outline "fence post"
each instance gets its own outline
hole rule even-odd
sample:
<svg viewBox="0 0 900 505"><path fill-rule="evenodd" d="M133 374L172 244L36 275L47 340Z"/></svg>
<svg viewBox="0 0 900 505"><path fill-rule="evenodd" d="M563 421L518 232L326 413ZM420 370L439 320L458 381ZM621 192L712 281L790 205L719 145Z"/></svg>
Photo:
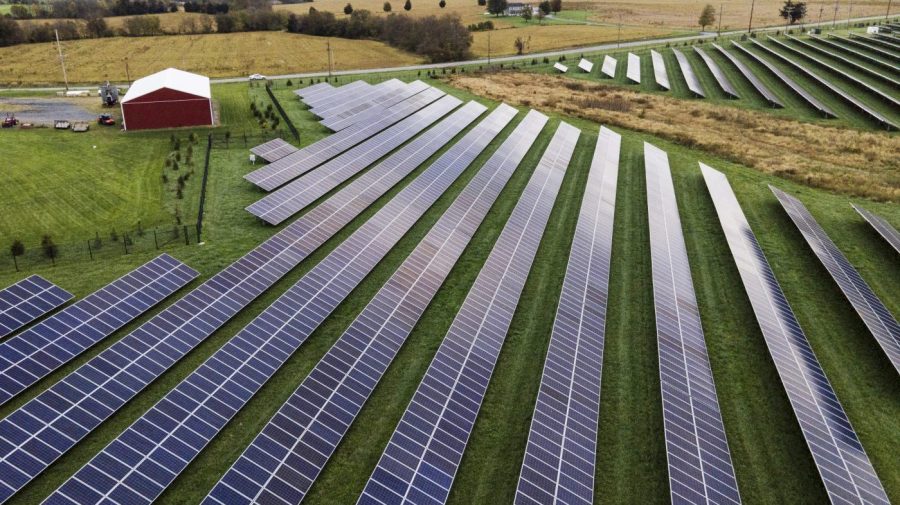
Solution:
<svg viewBox="0 0 900 505"><path fill-rule="evenodd" d="M154 241L156 250L160 249L159 248L157 234L157 230L155 227L153 231L154 237Z"/></svg>
<svg viewBox="0 0 900 505"><path fill-rule="evenodd" d="M129 234L125 233L123 235L123 241L122 239L123 246L125 253L125 255L129 254L128 248L127 245L128 239L128 235Z"/></svg>
<svg viewBox="0 0 900 505"><path fill-rule="evenodd" d="M208 137L208 140L204 165L204 170L202 178L201 189L196 227L197 233L197 242L201 242L202 225L204 213L206 191L207 185L213 137L211 132Z"/></svg>
<svg viewBox="0 0 900 505"><path fill-rule="evenodd" d="M299 141L300 137L299 133L295 126L287 115L285 111L282 107L280 103L272 92L270 87L267 84L266 89L267 93L276 108L290 131L296 140Z"/></svg>
<svg viewBox="0 0 900 505"><path fill-rule="evenodd" d="M189 238L186 225L183 225L183 229L185 240L185 245L189 245Z"/></svg>
<svg viewBox="0 0 900 505"><path fill-rule="evenodd" d="M16 255L11 252L12 258L13 258L16 271L16 272L20 272L19 271L17 263Z"/></svg>
<svg viewBox="0 0 900 505"><path fill-rule="evenodd" d="M89 255L92 262L94 260L92 252L91 241L89 240L87 240L88 249L89 251Z"/></svg>

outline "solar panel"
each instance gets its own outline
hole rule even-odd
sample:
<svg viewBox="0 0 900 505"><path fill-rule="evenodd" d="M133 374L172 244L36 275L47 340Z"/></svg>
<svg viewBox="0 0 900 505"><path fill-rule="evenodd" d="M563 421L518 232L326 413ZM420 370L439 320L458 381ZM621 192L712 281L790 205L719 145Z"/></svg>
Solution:
<svg viewBox="0 0 900 505"><path fill-rule="evenodd" d="M356 107L363 103L369 103L387 93L405 86L405 83L396 79L391 79L370 87L351 94L333 102L325 106L321 106L312 108L311 112L324 119L334 118L345 112L349 109Z"/></svg>
<svg viewBox="0 0 900 505"><path fill-rule="evenodd" d="M530 119L524 121L468 184L430 231L327 353L210 493L204 503L213 504L265 503L278 498L284 503L299 503L303 498L354 420L466 246L536 135L527 130L534 118ZM448 172L441 175L445 188L461 173L516 114L515 108L502 105L434 163Z"/></svg>
<svg viewBox="0 0 900 505"><path fill-rule="evenodd" d="M604 57L603 63L601 69L601 73L611 78L615 78L616 69L617 65L617 60L608 55Z"/></svg>
<svg viewBox="0 0 900 505"><path fill-rule="evenodd" d="M299 150L298 148L280 138L277 138L256 146L250 149L251 153L252 153L266 161L271 163L296 152Z"/></svg>
<svg viewBox="0 0 900 505"><path fill-rule="evenodd" d="M317 171L307 174L247 207L248 212L273 225L279 224L304 208L344 181L361 171L423 131L462 103L459 99L448 95L351 150L324 165ZM393 155L384 163L395 163L407 160L412 152L421 163L459 132L456 118L452 116L436 128L426 133ZM471 115L478 108L471 103L459 115Z"/></svg>
<svg viewBox="0 0 900 505"><path fill-rule="evenodd" d="M824 37L814 36L816 37L809 37L816 42L824 45L832 49L835 49L851 55L856 58L863 60L870 64L883 66L894 71L900 71L900 67L897 66L878 58L872 56L855 48L844 45Z"/></svg>
<svg viewBox="0 0 900 505"><path fill-rule="evenodd" d="M715 78L717 83L726 94L734 98L740 98L734 87L728 77L715 61L704 51L700 47L694 46L695 52L699 55Z"/></svg>
<svg viewBox="0 0 900 505"><path fill-rule="evenodd" d="M46 280L38 275L33 275L0 291L0 338L8 335L54 310L72 299L73 295Z"/></svg>
<svg viewBox="0 0 900 505"><path fill-rule="evenodd" d="M304 102L311 108L327 107L353 96L358 93L362 92L373 87L368 83L361 80L357 80L333 89L330 93L304 99Z"/></svg>
<svg viewBox="0 0 900 505"><path fill-rule="evenodd" d="M602 127L595 149L572 245L531 424L517 487L515 503L520 505L555 502L590 505L593 501L597 431L599 415L606 309L609 293L608 287L621 136Z"/></svg>
<svg viewBox="0 0 900 505"><path fill-rule="evenodd" d="M877 41L885 44L885 47L888 47L894 50L900 50L900 39L897 39L894 35L875 34L870 38L874 41Z"/></svg>
<svg viewBox="0 0 900 505"><path fill-rule="evenodd" d="M777 57L810 78L840 97L846 102L852 105L865 115L873 119L878 123L890 128L898 129L897 125L895 125L884 116L859 100L852 95L839 88L808 69L803 65L751 38L751 42L763 50ZM784 44L773 39L778 44Z"/></svg>
<svg viewBox="0 0 900 505"><path fill-rule="evenodd" d="M787 86L794 91L797 95L814 108L819 111L826 117L837 117L834 112L802 87L768 60L733 41L733 45L749 57L753 59L765 67Z"/></svg>
<svg viewBox="0 0 900 505"><path fill-rule="evenodd" d="M770 105L774 107L783 108L784 106L777 96L743 63L722 47L712 42L712 46L716 48L719 52L725 56L763 97L768 101Z"/></svg>
<svg viewBox="0 0 900 505"><path fill-rule="evenodd" d="M896 51L900 50L900 47L893 43L878 37L861 36L856 34L850 33L850 37L854 40L856 40L873 47L878 48L887 52ZM900 59L900 55L892 53L895 59Z"/></svg>
<svg viewBox="0 0 900 505"><path fill-rule="evenodd" d="M583 58L581 58L578 64L578 68L583 71L587 73L591 73L593 68L594 64L588 60Z"/></svg>
<svg viewBox="0 0 900 505"><path fill-rule="evenodd" d="M334 90L334 88L330 83L326 82L320 82L320 83L295 90L294 92L299 98L311 97L317 94L322 93L328 93Z"/></svg>
<svg viewBox="0 0 900 505"><path fill-rule="evenodd" d="M785 297L725 175L701 163L701 169L730 249L769 351L786 391L788 398L832 503L865 504L889 504L888 498L848 418Z"/></svg>
<svg viewBox="0 0 900 505"><path fill-rule="evenodd" d="M351 127L322 139L288 156L244 176L245 179L263 189L270 191L318 166L398 122L446 94L434 88L430 88L380 113L380 118L372 122L361 122Z"/></svg>
<svg viewBox="0 0 900 505"><path fill-rule="evenodd" d="M630 52L628 52L627 59L626 78L636 83L640 84L641 77L640 58L636 55Z"/></svg>
<svg viewBox="0 0 900 505"><path fill-rule="evenodd" d="M740 504L741 500L729 449L704 336L668 160L665 152L645 142L644 146L656 329L658 341L659 367L671 499L672 503L711 504Z"/></svg>
<svg viewBox="0 0 900 505"><path fill-rule="evenodd" d="M436 163L415 179L268 308L219 350L48 498L48 503L67 503L92 504L113 495L116 502L129 505L149 504L154 501L171 482L234 415L284 363L308 337L371 271L391 249L448 188L465 167ZM320 386L336 383L328 374L320 375L315 391L322 391ZM121 463L114 468L115 478L108 478L110 461ZM471 102L479 115L487 109L482 105ZM463 126L471 123L472 119L464 117L458 119Z"/></svg>
<svg viewBox="0 0 900 505"><path fill-rule="evenodd" d="M0 502L4 501L154 380L351 221L407 174L379 173L369 171L293 222L238 260L177 301L26 404L0 421Z"/></svg>
<svg viewBox="0 0 900 505"><path fill-rule="evenodd" d="M553 68L562 73L566 73L568 71L568 67L558 62L553 64Z"/></svg>
<svg viewBox="0 0 900 505"><path fill-rule="evenodd" d="M775 195L801 233L808 244L853 306L891 361L897 371L900 372L900 326L889 311L806 208L798 199L776 188L769 186Z"/></svg>
<svg viewBox="0 0 900 505"><path fill-rule="evenodd" d="M889 223L883 218L870 212L855 204L851 204L856 211L900 254L900 233Z"/></svg>
<svg viewBox="0 0 900 505"><path fill-rule="evenodd" d="M858 48L868 51L873 54L877 54L879 58L883 59L887 62L896 62L900 60L895 54L880 48L869 45L855 38L849 38L832 34L829 34L829 37L834 38L840 41Z"/></svg>
<svg viewBox="0 0 900 505"><path fill-rule="evenodd" d="M671 90L671 88L667 72L662 54L656 51L651 49L651 57L655 80L658 85L667 90Z"/></svg>
<svg viewBox="0 0 900 505"><path fill-rule="evenodd" d="M674 48L672 50L677 60L680 69L690 91L698 97L705 97L704 91L700 82L693 70L686 56L682 52Z"/></svg>
<svg viewBox="0 0 900 505"><path fill-rule="evenodd" d="M377 120L382 115L384 110L393 106L407 99L412 96L430 88L430 86L421 81L417 80L395 90L390 91L381 97L374 100L371 106L348 114L344 117L337 116L328 120L322 121L323 125L336 132L344 129L358 123L369 122Z"/></svg>
<svg viewBox="0 0 900 505"><path fill-rule="evenodd" d="M170 255L163 254L27 330L0 344L0 404L4 403L137 317L200 275Z"/></svg>
<svg viewBox="0 0 900 505"><path fill-rule="evenodd" d="M862 65L851 59L838 55L819 46L793 36L788 36L787 38L800 46L825 55L846 65L851 67L856 70L867 74L872 77L895 86L900 87L900 81L892 77L877 71L866 65Z"/></svg>
<svg viewBox="0 0 900 505"><path fill-rule="evenodd" d="M510 323L580 131L565 123L561 123L468 294L359 499L358 503L445 503Z"/></svg>

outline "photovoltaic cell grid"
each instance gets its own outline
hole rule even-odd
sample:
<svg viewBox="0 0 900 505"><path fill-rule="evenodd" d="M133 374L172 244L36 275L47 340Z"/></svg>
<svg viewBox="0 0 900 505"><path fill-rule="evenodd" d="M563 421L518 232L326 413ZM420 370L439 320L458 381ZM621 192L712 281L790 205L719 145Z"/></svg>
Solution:
<svg viewBox="0 0 900 505"><path fill-rule="evenodd" d="M898 372L900 372L900 326L897 321L856 270L800 201L787 193L769 186L818 258L823 264L862 319Z"/></svg>
<svg viewBox="0 0 900 505"><path fill-rule="evenodd" d="M749 57L764 66L786 85L790 88L801 98L814 108L822 113L825 117L837 117L834 112L802 87L768 60L733 41L733 45Z"/></svg>
<svg viewBox="0 0 900 505"><path fill-rule="evenodd" d="M441 99L322 166L320 169L299 178L247 207L249 212L270 224L275 225L279 224L312 203L345 180L358 173L426 129L460 104L460 100L452 96L446 96ZM430 153L434 152L446 143L447 139L443 134L445 129L454 127L455 122L449 121L439 128L428 132L393 156L390 160L401 160L411 152L431 148Z"/></svg>
<svg viewBox="0 0 900 505"><path fill-rule="evenodd" d="M385 93L405 84L396 79L391 79L344 96L339 99L322 106L312 108L311 112L324 119L333 118L362 103L368 103L381 96Z"/></svg>
<svg viewBox="0 0 900 505"><path fill-rule="evenodd" d="M277 501L281 503L300 503L336 448L475 232L527 149L529 141L513 133L506 144L525 146L515 151L502 146L476 175L420 243L317 365L210 493L204 503L233 505ZM516 114L515 108L502 105L434 163L450 171L442 175L448 184L462 172Z"/></svg>
<svg viewBox="0 0 900 505"><path fill-rule="evenodd" d="M371 171L350 184L191 292L174 303L31 401L0 421L0 502L4 501L154 380L356 217L406 174L379 174L370 176Z"/></svg>
<svg viewBox="0 0 900 505"><path fill-rule="evenodd" d="M900 254L900 233L889 223L883 218L870 212L855 204L851 204L854 209L894 248Z"/></svg>
<svg viewBox="0 0 900 505"><path fill-rule="evenodd" d="M0 291L0 338L8 335L59 307L72 299L73 295L37 275L33 275Z"/></svg>
<svg viewBox="0 0 900 505"><path fill-rule="evenodd" d="M699 55L715 78L718 84L726 94L734 98L740 98L734 87L728 77L719 66L705 51L694 45L694 51Z"/></svg>
<svg viewBox="0 0 900 505"><path fill-rule="evenodd" d="M634 82L639 84L641 80L641 76L640 57L634 54L629 52L627 56L626 78Z"/></svg>
<svg viewBox="0 0 900 505"><path fill-rule="evenodd" d="M876 55L884 61L889 62L896 62L900 61L900 57L890 52L880 48L869 45L855 38L849 38L837 35L829 34L829 38L833 38L857 48L859 48Z"/></svg>
<svg viewBox="0 0 900 505"><path fill-rule="evenodd" d="M773 107L783 108L784 106L778 97L740 60L735 57L725 49L717 44L711 42L711 45L727 58L750 83L769 103Z"/></svg>
<svg viewBox="0 0 900 505"><path fill-rule="evenodd" d="M495 365L562 180L580 132L569 124L561 123L451 326L358 501L362 504L445 503Z"/></svg>
<svg viewBox="0 0 900 505"><path fill-rule="evenodd" d="M111 502L123 505L149 504L154 501L171 482L235 414L304 342L308 337L369 273L449 186L455 178L448 175L448 167L435 165L413 181L252 322L227 343L54 493L45 504L95 504L106 498ZM455 117L459 132L487 109L471 101L468 115ZM444 137L448 142L453 134Z"/></svg>
<svg viewBox="0 0 900 505"><path fill-rule="evenodd" d="M431 87L420 80L416 80L403 87L393 90L374 101L370 107L353 113L341 118L337 117L329 120L322 121L323 125L336 132L344 129L359 123L371 122L376 120L385 113L383 111Z"/></svg>
<svg viewBox="0 0 900 505"><path fill-rule="evenodd" d="M593 501L597 433L604 340L617 179L621 137L610 130L601 127L577 223L534 411L515 498L516 505L558 503L590 505Z"/></svg>
<svg viewBox="0 0 900 505"><path fill-rule="evenodd" d="M601 73L611 78L615 78L616 69L617 65L617 60L607 54L604 58L601 69Z"/></svg>
<svg viewBox="0 0 900 505"><path fill-rule="evenodd" d="M732 463L697 304L672 178L666 153L652 145L644 143L649 224L656 328L658 343L660 376L671 503L710 504L740 504L741 500Z"/></svg>
<svg viewBox="0 0 900 505"><path fill-rule="evenodd" d="M269 163L273 162L298 151L298 148L280 138L277 138L249 149L251 152Z"/></svg>
<svg viewBox="0 0 900 505"><path fill-rule="evenodd" d="M327 93L333 91L334 87L330 83L326 82L322 82L314 85L309 86L295 90L294 93L302 99L308 97L312 97L320 93Z"/></svg>
<svg viewBox="0 0 900 505"><path fill-rule="evenodd" d="M701 169L733 257L770 353L809 448L832 503L851 504L888 504L889 500L861 443L799 324L724 174L701 163Z"/></svg>
<svg viewBox="0 0 900 505"><path fill-rule="evenodd" d="M0 405L6 402L98 342L137 317L200 275L170 255L163 254L36 325L0 344Z"/></svg>
<svg viewBox="0 0 900 505"><path fill-rule="evenodd" d="M409 86L396 78L383 82L374 87L371 93L359 95L331 109L327 117L319 122L326 127L341 120L367 110L384 102L389 97L401 92Z"/></svg>
<svg viewBox="0 0 900 505"><path fill-rule="evenodd" d="M680 51L674 48L672 49L684 78L690 91L699 97L705 97L705 93L699 80L693 70L686 56Z"/></svg>
<svg viewBox="0 0 900 505"><path fill-rule="evenodd" d="M873 69L869 66L860 64L853 60L834 53L833 51L829 51L818 45L810 43L802 39L791 36L787 36L788 39L797 44L812 51L825 55L857 70L865 73L884 82L900 87L900 81L890 76L884 74Z"/></svg>
<svg viewBox="0 0 900 505"><path fill-rule="evenodd" d="M374 87L366 82L361 80L357 80L333 89L330 93L315 96L304 100L312 109L321 108L326 108L357 93L363 92L368 89Z"/></svg>
<svg viewBox="0 0 900 505"><path fill-rule="evenodd" d="M870 64L878 65L896 71L900 71L900 67L861 51L856 48L835 42L829 38L817 36L812 36L810 39L820 44L822 44L832 49L835 49L851 55L856 58L863 60Z"/></svg>
<svg viewBox="0 0 900 505"><path fill-rule="evenodd" d="M360 123L324 138L290 155L246 175L245 179L263 189L270 191L318 166L398 122L445 95L443 92L432 87L390 108L381 112L378 119L372 122L361 121Z"/></svg>
<svg viewBox="0 0 900 505"><path fill-rule="evenodd" d="M657 84L667 90L671 89L670 83L662 54L656 51L651 49L651 57L655 80Z"/></svg>

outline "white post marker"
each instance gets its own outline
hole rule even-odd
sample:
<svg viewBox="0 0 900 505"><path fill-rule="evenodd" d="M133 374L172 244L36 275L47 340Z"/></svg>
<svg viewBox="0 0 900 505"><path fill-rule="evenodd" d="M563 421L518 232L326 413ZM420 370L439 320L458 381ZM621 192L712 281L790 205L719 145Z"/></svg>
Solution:
<svg viewBox="0 0 900 505"><path fill-rule="evenodd" d="M256 155L251 153L249 156L249 160L251 163L251 164L255 165L256 157Z"/></svg>

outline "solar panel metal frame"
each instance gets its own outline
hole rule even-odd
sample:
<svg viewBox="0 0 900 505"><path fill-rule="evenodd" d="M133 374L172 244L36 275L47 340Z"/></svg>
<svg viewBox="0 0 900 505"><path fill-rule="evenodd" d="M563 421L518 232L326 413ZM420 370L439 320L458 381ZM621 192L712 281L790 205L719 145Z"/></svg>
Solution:
<svg viewBox="0 0 900 505"><path fill-rule="evenodd" d="M610 78L615 78L617 64L617 60L609 55L605 55L601 69L601 73L608 76Z"/></svg>
<svg viewBox="0 0 900 505"><path fill-rule="evenodd" d="M0 290L0 338L7 336L28 325L70 301L75 296L38 275L32 275Z"/></svg>
<svg viewBox="0 0 900 505"><path fill-rule="evenodd" d="M627 55L626 79L627 78L635 83L640 84L641 80L641 66L640 57L630 52Z"/></svg>
<svg viewBox="0 0 900 505"><path fill-rule="evenodd" d="M376 99L387 93L406 85L403 82L393 78L357 92L345 96L341 99L334 102L326 106L320 106L310 109L311 112L325 120L332 118L338 117L349 110L353 109L361 104L372 103Z"/></svg>
<svg viewBox="0 0 900 505"><path fill-rule="evenodd" d="M705 98L705 93L701 84L685 54L678 49L672 48L680 69L688 87L691 92L698 97Z"/></svg>
<svg viewBox="0 0 900 505"><path fill-rule="evenodd" d="M462 172L447 165L433 164L401 191L234 337L212 355L206 361L49 497L45 504L58 503L92 505L111 495L133 492L137 494L119 502L123 505L151 504L221 429L259 390L332 312L365 278L441 196ZM486 106L470 101L463 112L454 117L456 133L460 132L486 111ZM140 454L133 460L121 461L117 456L125 446ZM117 461L116 478L112 479L106 474L110 461ZM127 484L138 476L150 481L139 487ZM177 442L181 447L176 459L168 452ZM184 415L171 416L172 409L184 408ZM169 472L162 473L156 468L165 468ZM456 136L448 134L445 142ZM319 377L328 382L327 374Z"/></svg>
<svg viewBox="0 0 900 505"><path fill-rule="evenodd" d="M811 36L810 39L834 49L844 52L851 55L856 58L863 60L871 64L879 65L892 70L896 72L900 71L900 67L860 51L857 49L834 41L829 38L818 36Z"/></svg>
<svg viewBox="0 0 900 505"><path fill-rule="evenodd" d="M397 123L445 95L445 93L435 88L429 88L388 109L379 109L371 112L377 113L380 118L372 122L361 122L322 139L294 153L244 176L244 179L265 190L270 191L302 175Z"/></svg>
<svg viewBox="0 0 900 505"><path fill-rule="evenodd" d="M893 35L889 35L876 33L869 38L883 42L887 44L892 49L900 51L900 39Z"/></svg>
<svg viewBox="0 0 900 505"><path fill-rule="evenodd" d="M449 120L438 125L436 130L422 133L462 103L458 98L448 95L385 130L363 143L328 162L318 170L303 176L248 206L246 210L255 216L272 225L278 225L317 200L339 184L373 164L396 149L401 148L383 163L394 163L419 150L430 149L433 154L448 139L440 137L441 131L454 127L454 122ZM420 135L407 146L400 146Z"/></svg>
<svg viewBox="0 0 900 505"><path fill-rule="evenodd" d="M299 504L331 456L454 265L517 166L516 162L505 164L497 161L509 157L502 146L466 186L418 245L315 367L208 495L204 503L225 503L229 505L265 501L283 493L280 499ZM450 180L454 180L518 113L513 107L501 105L438 160L436 166L454 166ZM508 138L510 143L525 142L514 133ZM317 434L324 431L334 435L323 441ZM340 420L334 419L332 412L345 412ZM311 462L308 455L317 453L322 455ZM329 384L324 391L320 385L324 379ZM270 447L277 449L277 454L268 453Z"/></svg>
<svg viewBox="0 0 900 505"><path fill-rule="evenodd" d="M270 163L278 160L299 150L299 149L281 138L277 138L251 148L250 152Z"/></svg>
<svg viewBox="0 0 900 505"><path fill-rule="evenodd" d="M852 33L850 33L850 38L856 40L860 41L865 44L878 48L896 51L900 51L900 47L894 44L888 42L880 38L876 37L863 36ZM892 56L896 59L900 59L900 55L896 54Z"/></svg>
<svg viewBox="0 0 900 505"><path fill-rule="evenodd" d="M741 500L718 399L695 292L667 153L645 142L644 150L655 316L659 362L659 372L671 503L711 504L740 504Z"/></svg>
<svg viewBox="0 0 900 505"><path fill-rule="evenodd" d="M889 500L861 443L798 322L749 224L725 175L701 163L700 167L730 249L761 331L799 425L832 503L889 505Z"/></svg>
<svg viewBox="0 0 900 505"><path fill-rule="evenodd" d="M655 50L651 49L650 51L655 81L658 85L667 90L671 90L671 86L665 65L664 59L662 54Z"/></svg>
<svg viewBox="0 0 900 505"><path fill-rule="evenodd" d="M741 98L740 97L732 83L720 66L716 63L714 59L698 46L694 46L694 51L699 55L713 75L717 83L727 96L737 99Z"/></svg>
<svg viewBox="0 0 900 505"><path fill-rule="evenodd" d="M425 501L434 504L445 503L495 365L571 156L581 132L567 123L561 123L461 307L359 499L358 504L379 503L381 498L391 497L395 503L414 503Z"/></svg>
<svg viewBox="0 0 900 505"><path fill-rule="evenodd" d="M606 312L609 295L609 279L621 136L605 127L601 127L594 153L570 253L544 366L518 482L515 503L519 505L554 502L589 505L593 502L596 446L598 428Z"/></svg>
<svg viewBox="0 0 900 505"><path fill-rule="evenodd" d="M854 38L849 38L833 34L829 34L828 37L836 39L842 42L850 44L854 46L878 55L891 61L898 62L900 58L895 55L880 48L866 44Z"/></svg>
<svg viewBox="0 0 900 505"><path fill-rule="evenodd" d="M783 108L783 104L774 92L773 92L751 71L747 65L730 53L724 48L715 43L710 44L727 58L750 83L762 97L767 100L770 105L774 107Z"/></svg>
<svg viewBox="0 0 900 505"><path fill-rule="evenodd" d="M0 406L11 399L161 302L198 277L199 273L167 254L162 254L48 318L0 344Z"/></svg>
<svg viewBox="0 0 900 505"><path fill-rule="evenodd" d="M875 214L855 204L850 204L878 233L886 241L900 254L900 233L886 220L882 217Z"/></svg>
<svg viewBox="0 0 900 505"><path fill-rule="evenodd" d="M838 117L832 110L803 88L774 64L743 46L732 40L733 46L737 48L750 58L756 61L765 67L777 77L781 82L787 86L802 99L815 109L819 111L826 117Z"/></svg>
<svg viewBox="0 0 900 505"><path fill-rule="evenodd" d="M797 198L769 185L771 189L814 253L835 281L842 292L856 311L889 359L897 372L900 372L900 325L890 312L803 204Z"/></svg>
<svg viewBox="0 0 900 505"><path fill-rule="evenodd" d="M591 73L593 69L594 63L584 58L581 58L578 64L578 68L583 71L587 73Z"/></svg>
<svg viewBox="0 0 900 505"><path fill-rule="evenodd" d="M803 47L827 56L853 68L858 71L863 72L872 77L900 88L900 81L892 77L876 71L868 66L858 63L849 58L836 54L800 38L788 35L787 38L792 41Z"/></svg>
<svg viewBox="0 0 900 505"><path fill-rule="evenodd" d="M375 100L372 106L355 112L342 118L336 117L332 120L323 121L322 124L333 131L337 132L354 125L358 123L374 121L383 113L383 110L388 109L401 102L431 87L418 79L406 85L405 87L394 90Z"/></svg>

